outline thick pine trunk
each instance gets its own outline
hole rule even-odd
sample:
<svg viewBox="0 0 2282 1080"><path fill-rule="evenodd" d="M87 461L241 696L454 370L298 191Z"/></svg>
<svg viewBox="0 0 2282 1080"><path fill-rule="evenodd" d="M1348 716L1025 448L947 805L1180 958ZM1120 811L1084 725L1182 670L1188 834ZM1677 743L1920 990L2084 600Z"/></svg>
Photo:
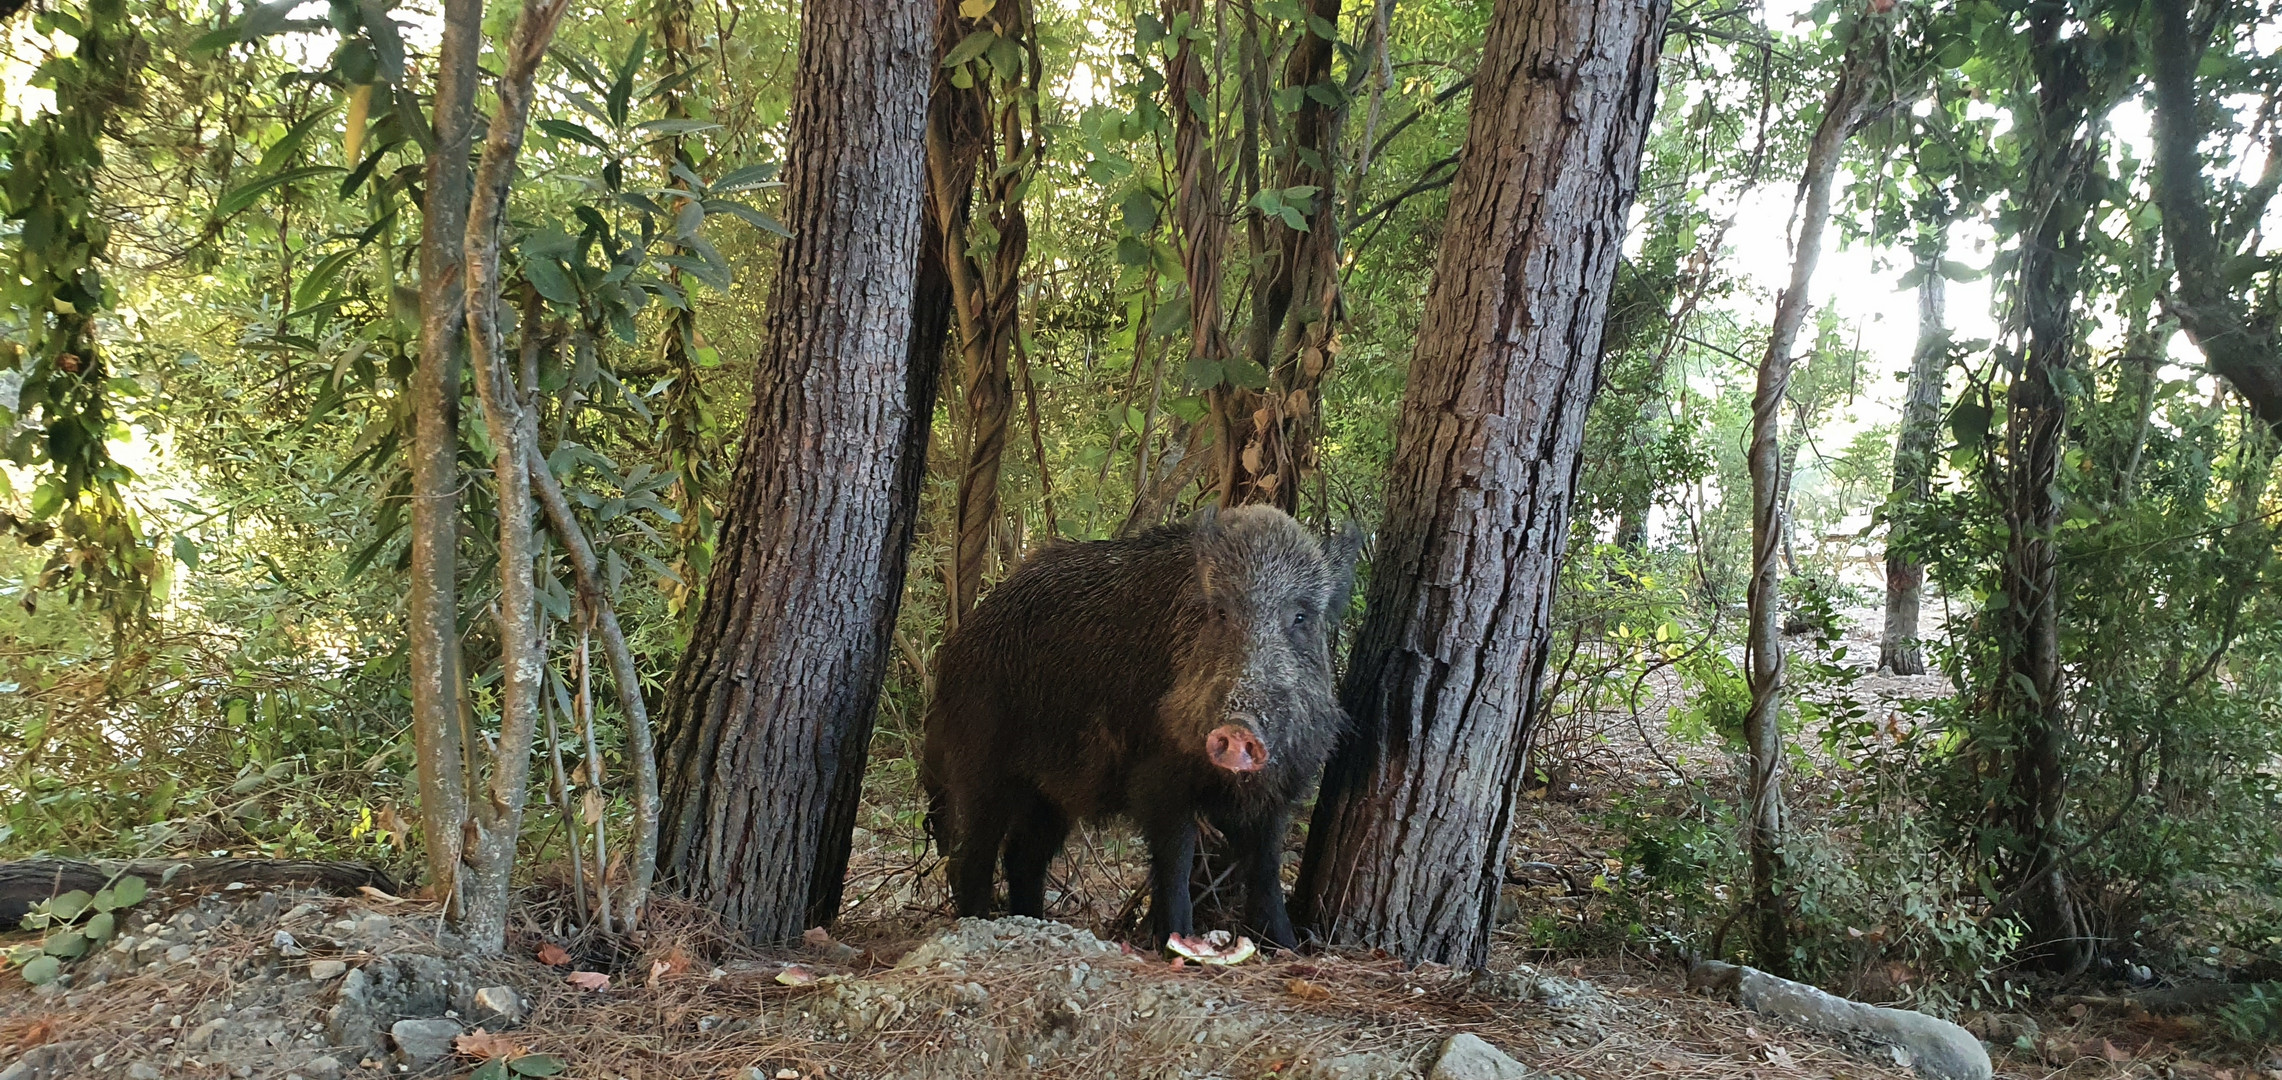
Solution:
<svg viewBox="0 0 2282 1080"><path fill-rule="evenodd" d="M665 862L679 886L761 941L784 941L831 919L837 909L859 784L901 587L927 415L932 405L933 366L912 363L915 279L920 253L924 129L934 57L934 5L926 0L811 0L805 7L791 128L786 220L795 237L783 244L743 447L725 504L717 552L690 646L666 695Z"/></svg>
<svg viewBox="0 0 2282 1080"><path fill-rule="evenodd" d="M1945 321L1945 279L1939 270L1946 244L1938 226L1920 243L1919 327L1893 459L1890 502L1897 507L1917 505L1929 497L1934 454L1938 440L1949 336ZM1886 602L1880 646L1880 667L1898 675L1921 675L1926 671L1919 639L1920 605L1926 569L1906 553L1899 523L1889 523L1886 559Z"/></svg>
<svg viewBox="0 0 2282 1080"><path fill-rule="evenodd" d="M459 638L456 590L460 474L457 459L464 316L463 241L471 178L469 167L482 5L474 0L449 0L443 8L444 28L438 57L434 123L437 145L427 161L420 256L420 356L412 378L410 578L407 602L410 680L423 842L430 888L456 917L458 876L467 798L462 728Z"/></svg>
<svg viewBox="0 0 2282 1080"><path fill-rule="evenodd" d="M1564 548L1586 413L1596 388L1604 319L1655 97L1656 67L1669 6L1664 0L1498 0L1487 35L1467 142L1408 383L1381 531L1383 545L1342 698L1355 723L1325 775L1301 874L1299 904L1319 935L1334 943L1384 946L1416 959L1476 965L1484 961L1549 633L1547 617Z"/></svg>
<svg viewBox="0 0 2282 1080"><path fill-rule="evenodd" d="M1781 633L1783 618L1780 585L1789 538L1789 484L1798 444L1783 445L1780 429L1798 335L1811 305L1810 290L1828 220L1833 183L1846 140L1865 103L1877 29L1857 22L1849 30L1851 37L1838 81L1826 96L1800 184L1791 274L1779 297L1766 349L1759 365L1747 457L1753 502L1752 573L1748 589L1747 675L1752 697L1744 723L1748 757L1746 825L1752 880L1746 903L1756 965L1781 975L1789 970L1788 920L1780 889L1787 874L1784 854L1785 818L1781 771L1784 753L1781 721L1786 665Z"/></svg>

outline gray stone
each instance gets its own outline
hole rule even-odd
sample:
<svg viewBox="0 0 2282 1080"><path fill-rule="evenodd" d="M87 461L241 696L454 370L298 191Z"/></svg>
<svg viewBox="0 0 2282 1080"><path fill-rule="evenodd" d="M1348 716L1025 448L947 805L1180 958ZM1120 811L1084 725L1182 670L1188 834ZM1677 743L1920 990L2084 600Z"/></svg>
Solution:
<svg viewBox="0 0 2282 1080"><path fill-rule="evenodd" d="M386 916L378 914L369 914L356 923L355 934L358 938L368 941L376 941L386 937L392 928L391 920Z"/></svg>
<svg viewBox="0 0 2282 1080"><path fill-rule="evenodd" d="M336 959L312 960L307 968L311 979L318 982L329 981L344 974L349 967L345 962Z"/></svg>
<svg viewBox="0 0 2282 1080"><path fill-rule="evenodd" d="M422 1065L448 1057L453 1053L453 1041L463 1030L455 1020L432 1018L397 1021L390 1029L390 1036L397 1048L398 1055L406 1064Z"/></svg>
<svg viewBox="0 0 2282 1080"><path fill-rule="evenodd" d="M1416 1070L1405 1061L1389 1054L1376 1052L1356 1052L1336 1056L1318 1061L1307 1071L1312 1080L1393 1080L1397 1078L1413 1078L1417 1076Z"/></svg>
<svg viewBox="0 0 2282 1080"><path fill-rule="evenodd" d="M180 1044L185 1049L203 1049L217 1036L226 1030L230 1021L217 1017L200 1024L183 1037Z"/></svg>
<svg viewBox="0 0 2282 1080"><path fill-rule="evenodd" d="M298 1071L312 1080L339 1080L345 1070L343 1065L337 1058L327 1055L311 1059L303 1064Z"/></svg>
<svg viewBox="0 0 2282 1080"><path fill-rule="evenodd" d="M1911 1067L1926 1080L1990 1080L1993 1070L1985 1047L1973 1034L1951 1022L1918 1012L1867 1005L1832 995L1811 986L1772 976L1753 968L1714 961L1697 961L1689 968L1688 985L1725 993L1743 1007L1858 1046L1886 1050L1896 1063Z"/></svg>
<svg viewBox="0 0 2282 1080"><path fill-rule="evenodd" d="M527 1017L528 1007L520 995L510 987L498 985L480 988L475 992L473 1000L476 1018L485 1023L511 1026L519 1024Z"/></svg>
<svg viewBox="0 0 2282 1080"><path fill-rule="evenodd" d="M1532 1075L1529 1069L1489 1043L1470 1033L1459 1033L1451 1036L1444 1041L1429 1075L1429 1080L1524 1080Z"/></svg>
<svg viewBox="0 0 2282 1080"><path fill-rule="evenodd" d="M145 1061L138 1061L128 1066L125 1074L128 1080L162 1080L162 1074L157 1066Z"/></svg>

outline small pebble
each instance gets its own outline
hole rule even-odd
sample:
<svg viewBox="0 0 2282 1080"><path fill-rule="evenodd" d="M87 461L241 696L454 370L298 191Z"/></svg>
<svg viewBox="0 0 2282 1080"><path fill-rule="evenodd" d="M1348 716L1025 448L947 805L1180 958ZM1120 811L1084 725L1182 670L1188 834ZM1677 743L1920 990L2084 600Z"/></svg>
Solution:
<svg viewBox="0 0 2282 1080"><path fill-rule="evenodd" d="M320 982L328 981L345 973L348 965L341 960L325 959L312 961L309 965L309 973L312 980Z"/></svg>

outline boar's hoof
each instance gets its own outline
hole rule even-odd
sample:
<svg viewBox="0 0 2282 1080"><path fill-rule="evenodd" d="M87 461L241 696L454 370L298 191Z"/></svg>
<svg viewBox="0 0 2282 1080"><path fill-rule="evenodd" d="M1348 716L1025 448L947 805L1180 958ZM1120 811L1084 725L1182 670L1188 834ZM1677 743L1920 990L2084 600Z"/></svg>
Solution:
<svg viewBox="0 0 2282 1080"><path fill-rule="evenodd" d="M1267 764L1268 754L1265 746L1258 737L1245 727L1231 724L1222 726L1212 731L1206 738L1206 749L1209 759L1216 765L1231 772L1242 773L1258 772Z"/></svg>

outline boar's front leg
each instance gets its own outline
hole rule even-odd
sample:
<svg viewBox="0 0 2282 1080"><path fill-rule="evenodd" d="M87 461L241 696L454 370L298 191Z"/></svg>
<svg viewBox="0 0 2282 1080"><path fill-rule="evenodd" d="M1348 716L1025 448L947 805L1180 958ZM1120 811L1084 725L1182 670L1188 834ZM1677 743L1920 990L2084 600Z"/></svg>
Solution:
<svg viewBox="0 0 2282 1080"><path fill-rule="evenodd" d="M1161 946L1169 934L1193 936L1195 932L1191 888L1191 872L1196 852L1197 832L1193 814L1183 807L1181 814L1158 813L1142 820L1143 830L1151 853L1151 895L1150 920L1152 943Z"/></svg>
<svg viewBox="0 0 2282 1080"><path fill-rule="evenodd" d="M1284 815L1274 814L1264 820L1234 821L1223 827L1235 855L1241 860L1252 929L1263 936L1267 944L1284 949L1296 949L1296 934L1287 910L1281 875L1284 836L1288 828Z"/></svg>
<svg viewBox="0 0 2282 1080"><path fill-rule="evenodd" d="M1008 910L1010 914L1043 918L1045 883L1050 864L1062 848L1070 826L1069 819L1044 794L1033 794L1015 819L1006 843L1004 862L1008 888Z"/></svg>

